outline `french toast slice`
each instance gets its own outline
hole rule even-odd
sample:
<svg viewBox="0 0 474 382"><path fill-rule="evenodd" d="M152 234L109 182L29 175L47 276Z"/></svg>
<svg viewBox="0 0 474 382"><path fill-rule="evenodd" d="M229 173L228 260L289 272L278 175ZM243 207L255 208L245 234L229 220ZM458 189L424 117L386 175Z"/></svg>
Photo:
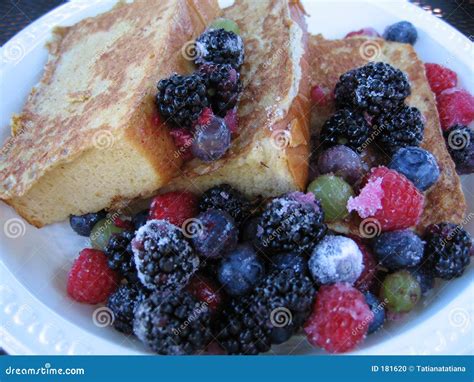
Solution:
<svg viewBox="0 0 474 382"><path fill-rule="evenodd" d="M172 177L181 164L181 157L173 155L176 149L165 125L159 124L154 112L154 97L157 81L175 72L187 72L190 65L182 51L183 46L201 33L220 12L217 0L163 0L159 1L136 1L130 4L121 1L110 11L81 21L72 26L57 28L49 48L50 55L40 83L32 90L21 113L12 119L12 131L15 135L8 139L3 149L0 164L0 198L13 207L21 216L37 227L66 219L71 214L78 215L107 208L119 201L148 196Z"/></svg>
<svg viewBox="0 0 474 382"><path fill-rule="evenodd" d="M383 61L401 70L407 74L411 85L411 95L407 98L406 103L419 109L426 120L423 139L421 147L429 151L436 157L440 170L440 179L425 194L424 212L416 229L421 232L430 224L446 221L460 224L462 222L467 208L459 177L455 170L455 166L447 150L440 125L435 99L427 80L424 65L411 45L377 39L361 37L355 37L338 40L326 40L320 36L310 36L309 47L311 58L311 71L310 78L311 86L321 86L325 91L332 92L340 76L351 69L365 65L370 61ZM326 105L312 106L311 127L312 136L317 137L323 124L334 111L334 103L330 102ZM338 232L360 236L367 236L361 221L354 212L347 220L329 224L332 229ZM371 165L378 165L377 161L385 158L365 154L365 159ZM319 147L314 147L313 152L317 153Z"/></svg>
<svg viewBox="0 0 474 382"><path fill-rule="evenodd" d="M232 6L223 10L223 16L233 20L238 24L245 47L245 61L241 71L241 77L243 84L243 92L238 106L239 134L232 142L229 152L219 160L207 163L194 159L184 165L178 175L162 191L186 189L198 193L202 193L211 186L226 182L250 196L273 196L292 190L304 189L307 181L307 167L309 152L309 93L310 89L306 80L309 68L307 58L307 33L303 9L297 0L237 0Z"/></svg>

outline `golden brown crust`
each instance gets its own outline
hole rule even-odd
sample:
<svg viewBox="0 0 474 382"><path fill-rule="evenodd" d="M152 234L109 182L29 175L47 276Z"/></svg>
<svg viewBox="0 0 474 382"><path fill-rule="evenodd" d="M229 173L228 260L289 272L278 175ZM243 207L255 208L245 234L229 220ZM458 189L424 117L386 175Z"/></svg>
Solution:
<svg viewBox="0 0 474 382"><path fill-rule="evenodd" d="M216 0L168 0L158 2L136 1L132 4L124 3L101 15L85 19L70 27L55 28L53 39L48 45L50 56L40 83L31 92L21 114L12 119L12 130L14 134L5 144L0 163L0 198L12 205L27 219L38 225L49 223L50 216L38 219L32 213L32 194L39 198L38 188L47 192L44 180L59 182L65 167L71 172L71 165L97 149L97 141L101 139L110 140L126 154L133 152L128 160L135 165L144 164L148 169L136 168L136 189L122 194L114 179L109 190L99 192L105 204L93 208L106 208L116 200L147 195L170 179L182 162L180 156L173 155L175 147L165 125L153 126L151 114L154 107L153 95L156 91L156 81L173 73L189 70L189 63L182 51L183 44L192 40L221 12ZM60 195L50 195L58 200L58 205L64 200L64 214L78 212L88 207L74 203ZM62 211L56 211L55 220L63 215ZM71 184L78 181L70 173ZM94 178L82 181L94 183ZM50 188L60 191L53 183Z"/></svg>
<svg viewBox="0 0 474 382"><path fill-rule="evenodd" d="M259 149L263 140L268 139L279 130L288 131L291 138L284 149L276 147L275 150L280 150L286 162L286 173L291 179L292 189L304 189L307 178L307 164L309 153L309 117L310 113L309 86L305 80L309 69L307 53L307 31L302 8L296 1L267 0L256 2L248 0L237 0L233 6L224 10L224 17L231 18L239 25L245 48L245 60L242 70L243 92L239 105L239 135L233 140L231 148L224 158L210 163L204 163L196 159L185 164L179 175L166 189L181 188L187 179L190 184L197 187L203 176L207 178L204 183L207 187L215 173L215 182L227 181L225 173L235 168L235 163L241 162L243 167L248 164L255 149ZM263 162L262 166L272 166L272 163ZM295 73L294 64L299 72Z"/></svg>
<svg viewBox="0 0 474 382"><path fill-rule="evenodd" d="M371 39L358 37L340 40L325 40L320 37L312 36L310 40L309 48L312 59L310 81L312 86L318 85L332 91L340 75L351 69L364 65L370 60L387 62L407 73L411 84L412 94L407 100L408 105L417 107L422 113L426 119L424 136L422 147L433 153L437 160L441 171L441 175L437 183L425 193L425 204L424 211L416 230L423 231L428 224L445 221L461 223L463 219L467 208L459 177L456 172L454 164L447 151L441 129L434 96L429 87L423 63L419 58L411 45L389 42L379 39ZM334 110L334 104L322 107L313 107L312 116L312 133L316 135L324 122ZM359 228L360 220L353 216L350 221L342 222L332 225L337 231L350 232L356 235L360 235ZM383 161L387 158L378 156L377 161Z"/></svg>

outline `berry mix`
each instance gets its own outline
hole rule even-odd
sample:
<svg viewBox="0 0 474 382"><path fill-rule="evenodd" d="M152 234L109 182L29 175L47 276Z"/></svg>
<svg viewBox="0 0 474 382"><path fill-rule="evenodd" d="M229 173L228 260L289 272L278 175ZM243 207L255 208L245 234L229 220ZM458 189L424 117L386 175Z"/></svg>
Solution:
<svg viewBox="0 0 474 382"><path fill-rule="evenodd" d="M226 19L216 19L207 30L196 39L194 47L195 53L192 58L197 68L194 73L187 75L174 74L169 77L159 81L157 87L156 104L160 115L167 123L171 129L170 133L184 161L196 158L205 161L214 161L222 157L230 147L232 135L237 133L238 127L236 108L242 89L239 70L244 60L244 48L238 27L233 21Z"/></svg>
<svg viewBox="0 0 474 382"><path fill-rule="evenodd" d="M423 138L424 121L420 111L403 103L411 90L406 74L385 63L377 62L343 73L336 86L333 99L328 98L329 92L316 87L312 92L313 103L335 102L337 110L324 124L319 139L323 149L316 161L317 173L305 192L292 192L266 200L250 200L229 184L214 186L199 196L187 191L162 193L153 199L149 208L127 219L102 212L70 217L70 225L80 235L90 237L92 248L83 249L69 272L67 292L76 301L90 304L105 303L113 313L115 329L127 335L134 335L157 354L256 354L269 351L272 344L284 343L297 333L304 333L309 343L331 353L350 352L388 321L410 312L434 286L435 278L449 280L461 276L470 262L473 241L462 227L449 222L433 224L420 234L414 230L423 211L424 193L437 182L440 172L435 156L418 146ZM221 19L196 40L203 53L195 60L200 69L188 76L174 75L158 84L157 106L162 116L173 122L176 141L192 140L191 156L213 161L224 154L230 142L231 129L235 129L235 107L241 87L238 70L243 61L243 47L236 25ZM467 126L474 118L472 96L457 87L457 75L450 70L435 64L426 64L426 71L437 100L446 140L450 142L454 133L467 138L469 143L458 150L447 145L460 174L474 172L473 131ZM342 235L329 230L327 224L352 216L375 221L382 231L368 239ZM369 168L360 151L378 125L384 130L374 138L385 151L386 165ZM407 21L389 26L383 35L387 40L415 43L417 30ZM371 27L347 35L379 35ZM204 125L210 130L201 136L199 127Z"/></svg>

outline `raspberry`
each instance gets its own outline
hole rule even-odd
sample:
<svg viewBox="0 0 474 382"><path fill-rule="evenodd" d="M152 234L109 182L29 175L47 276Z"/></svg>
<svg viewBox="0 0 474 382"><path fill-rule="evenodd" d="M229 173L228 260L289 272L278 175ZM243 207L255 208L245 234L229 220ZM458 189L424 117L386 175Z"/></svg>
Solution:
<svg viewBox="0 0 474 382"><path fill-rule="evenodd" d="M443 130L447 130L452 126L456 124L467 125L474 119L474 97L468 92L464 90L456 88L450 88L452 89L447 89L437 96L437 106L441 124Z"/></svg>
<svg viewBox="0 0 474 382"><path fill-rule="evenodd" d="M453 71L449 69L438 64L432 63L426 63L425 66L426 75L432 91L438 96L443 90L451 88L456 87L457 83L457 74Z"/></svg>
<svg viewBox="0 0 474 382"><path fill-rule="evenodd" d="M234 107L234 108L228 111L225 116L224 119L225 122L232 134L237 134L239 129L239 121L237 112L237 108Z"/></svg>
<svg viewBox="0 0 474 382"><path fill-rule="evenodd" d="M328 105L332 100L333 102L334 94L328 88L324 88L320 86L316 85L311 90L311 99L314 104L318 106L324 106Z"/></svg>
<svg viewBox="0 0 474 382"><path fill-rule="evenodd" d="M315 346L319 346L332 353L339 353L348 351L353 349L365 339L369 326L373 319L373 314L366 302L364 295L356 289L345 283L337 283L332 285L324 285L320 288L315 301L312 312L304 327L309 342Z"/></svg>
<svg viewBox="0 0 474 382"><path fill-rule="evenodd" d="M211 312L216 312L221 306L223 301L223 297L218 286L211 280L201 275L197 275L192 278L187 286L187 290L198 300L207 304Z"/></svg>
<svg viewBox="0 0 474 382"><path fill-rule="evenodd" d="M374 280L377 270L377 262L372 252L367 245L363 244L360 240L354 239L363 255L363 268L362 272L359 277L354 284L356 288L362 291L368 291L373 284Z"/></svg>
<svg viewBox="0 0 474 382"><path fill-rule="evenodd" d="M68 294L75 300L83 303L96 304L105 301L118 285L118 275L108 267L106 255L102 251L86 248L81 251L78 258L74 262L68 276L67 289Z"/></svg>
<svg viewBox="0 0 474 382"><path fill-rule="evenodd" d="M198 199L193 193L184 191L175 191L173 192L169 192L155 197L152 201L150 209L149 219L166 220L175 225L181 227L185 221L195 216L198 212L197 205L198 207Z"/></svg>
<svg viewBox="0 0 474 382"><path fill-rule="evenodd" d="M350 198L347 205L349 211L357 211L360 217L364 219L370 217L376 219L380 225L382 230L387 231L408 228L417 224L423 211L424 197L410 181L404 176L393 170L382 166L372 169L365 185L358 196L354 198Z"/></svg>
<svg viewBox="0 0 474 382"><path fill-rule="evenodd" d="M170 130L170 134L173 139L175 145L177 149L179 156L181 156L184 161L188 161L192 159L193 155L191 151L191 147L193 139L193 135L188 129L182 128L177 128Z"/></svg>
<svg viewBox="0 0 474 382"><path fill-rule="evenodd" d="M357 36L363 36L376 37L380 37L380 35L374 28L370 27L366 27L359 30L348 33L345 37L346 38Z"/></svg>

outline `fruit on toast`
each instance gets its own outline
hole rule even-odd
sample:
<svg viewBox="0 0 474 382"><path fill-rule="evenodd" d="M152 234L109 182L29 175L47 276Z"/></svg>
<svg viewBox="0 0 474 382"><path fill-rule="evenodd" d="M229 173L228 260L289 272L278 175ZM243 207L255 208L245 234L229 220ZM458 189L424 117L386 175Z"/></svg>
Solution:
<svg viewBox="0 0 474 382"><path fill-rule="evenodd" d="M240 70L243 90L238 107L238 131L227 154L219 160L206 162L196 159L187 162L177 176L163 190L188 190L200 194L213 185L227 183L250 196L273 196L293 190L302 189L306 186L307 176L307 161L309 153L309 87L306 80L308 73L307 50L307 35L303 9L297 1L264 1L237 0L234 5L223 10L223 16L236 22L245 47L245 60Z"/></svg>
<svg viewBox="0 0 474 382"><path fill-rule="evenodd" d="M405 102L408 106L416 107L421 113L424 124L424 132L421 147L433 154L440 168L440 175L436 183L425 192L424 208L416 229L422 232L429 224L445 221L460 223L463 219L466 209L466 204L460 181L453 162L446 148L440 125L435 99L426 77L424 65L411 45L363 37L354 37L341 40L326 40L320 36L311 36L309 44L311 63L310 81L313 88L312 95L315 102L312 108L311 131L316 143L313 151L316 156L320 149L317 137L324 123L335 110L333 91L341 75L352 69L366 65L370 61L385 62L407 74L411 87L411 93ZM330 224L331 228L339 232L362 236L366 233L361 232L362 223L356 215L351 213L350 217ZM363 154L370 167L385 164L390 154L385 146L377 150L377 154L371 153L370 143Z"/></svg>
<svg viewBox="0 0 474 382"><path fill-rule="evenodd" d="M54 40L48 45L50 54L41 82L32 91L21 113L13 118L12 127L14 134L5 144L0 163L0 198L17 210L26 220L38 227L67 218L70 214L79 215L110 207L120 201L149 195L172 177L181 163L181 157L172 155L176 149L166 127L156 115L154 100L157 80L176 72L186 71L189 64L182 47L201 33L220 11L216 0L167 0L158 2L136 1L132 4L120 3L108 12L81 21L73 26L56 28Z"/></svg>

